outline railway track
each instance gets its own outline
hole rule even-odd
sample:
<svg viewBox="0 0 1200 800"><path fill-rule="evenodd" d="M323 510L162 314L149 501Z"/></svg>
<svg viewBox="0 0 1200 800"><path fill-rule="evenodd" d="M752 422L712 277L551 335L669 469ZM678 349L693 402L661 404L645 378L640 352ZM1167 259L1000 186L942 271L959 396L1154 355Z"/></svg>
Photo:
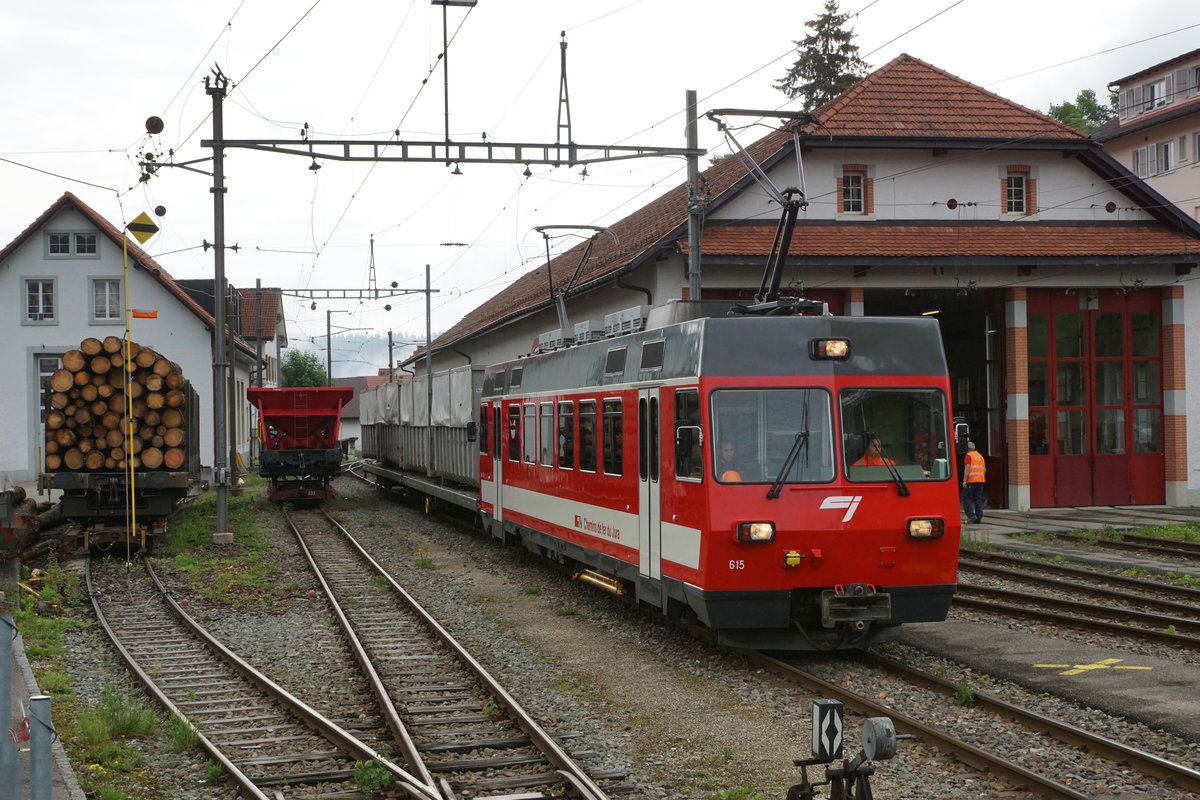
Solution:
<svg viewBox="0 0 1200 800"><path fill-rule="evenodd" d="M1044 563L989 554L960 557L960 569L1004 586L987 586L961 578L953 603L961 608L1023 618L1200 651L1200 593L1193 588L1119 576L1099 571ZM1088 596L1096 602L1084 602Z"/></svg>
<svg viewBox="0 0 1200 800"><path fill-rule="evenodd" d="M251 799L276 800L287 796L360 797L355 778L356 764L372 762L393 775L412 797L437 800L439 793L381 755L373 748L274 684L268 677L236 656L195 622L168 593L148 561L144 563L146 580L118 565L87 566L86 583L98 619L123 660L156 700L191 727L202 746Z"/></svg>
<svg viewBox="0 0 1200 800"><path fill-rule="evenodd" d="M1072 775L1108 774L1116 763L1157 783L1161 792L1149 796L1179 796L1180 792L1200 794L1200 772L995 698L973 692L971 715L988 714L1002 721L968 726L952 715L953 725L936 718L936 708L960 708L957 684L894 660L872 654L862 654L860 661L872 670L897 679L908 686L891 686L878 676L864 679L873 694L886 696L891 703L877 702L840 684L816 676L798 665L761 653L745 652L752 661L803 686L817 696L840 700L847 708L868 716L886 716L892 719L898 732L911 736L978 769L984 770L1031 796L1056 800L1090 800L1096 797L1096 791L1074 786L1050 773L1055 763L1070 762ZM1021 752L1009 755L995 751L950 732L976 727L986 731L995 724L1017 724L1030 731ZM1068 748L1068 754L1052 758L1047 754L1050 747Z"/></svg>
<svg viewBox="0 0 1200 800"><path fill-rule="evenodd" d="M324 512L284 513L343 627L344 633L386 712L407 769L427 783L436 783L448 797L534 800L568 795L603 800L606 792L537 723L505 689L372 558L350 533ZM616 781L624 775L599 775L596 780Z"/></svg>
<svg viewBox="0 0 1200 800"><path fill-rule="evenodd" d="M1148 553L1195 562L1200 560L1200 542L1195 542L1146 536L1126 533L1117 533L1117 538L1085 536L1067 532L1054 532L1049 534L1059 540L1090 547L1106 548L1129 552Z"/></svg>

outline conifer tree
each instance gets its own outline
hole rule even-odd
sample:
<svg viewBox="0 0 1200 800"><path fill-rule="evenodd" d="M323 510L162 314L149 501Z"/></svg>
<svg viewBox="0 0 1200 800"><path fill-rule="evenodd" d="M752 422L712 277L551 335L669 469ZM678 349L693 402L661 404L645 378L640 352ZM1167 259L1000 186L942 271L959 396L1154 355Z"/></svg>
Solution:
<svg viewBox="0 0 1200 800"><path fill-rule="evenodd" d="M834 98L852 86L868 72L870 67L859 55L858 46L853 42L854 32L845 26L851 15L839 13L837 0L826 0L823 13L804 24L812 32L801 41L796 41L798 57L785 76L773 85L792 99L803 97L803 110L808 111Z"/></svg>

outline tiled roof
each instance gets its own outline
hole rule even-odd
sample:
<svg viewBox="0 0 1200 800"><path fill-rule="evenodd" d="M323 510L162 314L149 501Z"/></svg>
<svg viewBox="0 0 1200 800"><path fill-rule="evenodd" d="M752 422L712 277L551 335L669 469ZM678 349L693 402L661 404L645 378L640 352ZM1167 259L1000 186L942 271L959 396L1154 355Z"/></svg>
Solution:
<svg viewBox="0 0 1200 800"><path fill-rule="evenodd" d="M237 289L242 298L241 307L241 329L243 337L269 339L275 338L276 328L283 315L281 288L265 288L259 289ZM261 315L258 313L256 299L261 303ZM256 322L261 325L256 335Z"/></svg>
<svg viewBox="0 0 1200 800"><path fill-rule="evenodd" d="M198 304L181 288L167 271L152 258L133 240L123 236L121 231L72 193L67 191L0 252L0 263L12 255L54 217L67 208L74 208L86 217L117 247L127 246L130 262L133 267L144 271L160 284L186 308L211 329L216 325L212 315ZM248 344L239 337L235 337L236 343L247 353L254 353ZM121 244L124 237L127 241L126 245Z"/></svg>
<svg viewBox="0 0 1200 800"><path fill-rule="evenodd" d="M863 136L959 138L1086 140L1086 135L1046 115L1001 97L909 55L902 54L814 112L819 124L805 125L804 132L816 135L823 132L836 137Z"/></svg>
<svg viewBox="0 0 1200 800"><path fill-rule="evenodd" d="M1200 255L1200 240L1153 223L1104 224L1008 223L947 225L941 224L819 223L797 225L788 255L801 262L808 258L857 258L870 259L974 257L1065 258ZM706 228L703 243L704 257L755 257L769 252L777 226L735 224ZM687 240L682 239L681 248L687 252Z"/></svg>

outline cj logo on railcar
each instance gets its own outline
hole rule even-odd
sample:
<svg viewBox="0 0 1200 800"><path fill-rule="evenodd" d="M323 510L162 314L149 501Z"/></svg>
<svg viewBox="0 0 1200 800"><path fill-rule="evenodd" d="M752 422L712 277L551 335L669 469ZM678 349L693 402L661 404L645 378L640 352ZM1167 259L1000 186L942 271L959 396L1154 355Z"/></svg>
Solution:
<svg viewBox="0 0 1200 800"><path fill-rule="evenodd" d="M846 509L846 513L843 517L842 522L849 522L853 516L863 496L829 496L824 499L820 507L821 510L830 509Z"/></svg>

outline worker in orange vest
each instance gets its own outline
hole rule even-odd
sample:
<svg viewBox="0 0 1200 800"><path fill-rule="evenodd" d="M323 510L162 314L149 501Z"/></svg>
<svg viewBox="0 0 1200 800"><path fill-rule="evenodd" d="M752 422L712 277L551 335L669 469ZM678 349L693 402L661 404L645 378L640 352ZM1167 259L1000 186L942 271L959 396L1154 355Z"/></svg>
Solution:
<svg viewBox="0 0 1200 800"><path fill-rule="evenodd" d="M964 457L963 482L963 507L969 523L982 523L983 500L985 484L985 464L983 456L977 451L974 443L969 441L967 445L967 451Z"/></svg>

